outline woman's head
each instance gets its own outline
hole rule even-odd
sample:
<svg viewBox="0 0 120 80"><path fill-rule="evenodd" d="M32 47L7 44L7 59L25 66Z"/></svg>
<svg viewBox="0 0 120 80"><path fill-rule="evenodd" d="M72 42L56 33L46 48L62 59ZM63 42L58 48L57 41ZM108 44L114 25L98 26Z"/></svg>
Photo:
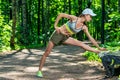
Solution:
<svg viewBox="0 0 120 80"><path fill-rule="evenodd" d="M87 22L91 21L92 17L92 16L96 16L96 15L91 9L87 8L83 10L81 15L79 16L82 17L84 16L86 22L87 20Z"/></svg>

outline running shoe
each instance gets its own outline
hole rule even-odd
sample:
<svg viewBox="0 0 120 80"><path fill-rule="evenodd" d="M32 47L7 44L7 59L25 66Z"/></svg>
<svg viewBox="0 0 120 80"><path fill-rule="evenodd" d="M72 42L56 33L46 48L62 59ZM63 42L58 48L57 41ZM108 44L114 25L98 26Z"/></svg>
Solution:
<svg viewBox="0 0 120 80"><path fill-rule="evenodd" d="M42 72L40 71L37 72L37 77L38 77L42 78L43 76Z"/></svg>

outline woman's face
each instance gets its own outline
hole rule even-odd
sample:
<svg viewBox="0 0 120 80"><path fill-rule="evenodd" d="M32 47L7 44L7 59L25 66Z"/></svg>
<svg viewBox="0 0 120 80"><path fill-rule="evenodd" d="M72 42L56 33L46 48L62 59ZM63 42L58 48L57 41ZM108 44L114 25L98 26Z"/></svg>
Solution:
<svg viewBox="0 0 120 80"><path fill-rule="evenodd" d="M88 14L84 16L86 17L85 18L86 22L88 22L92 20L92 16Z"/></svg>

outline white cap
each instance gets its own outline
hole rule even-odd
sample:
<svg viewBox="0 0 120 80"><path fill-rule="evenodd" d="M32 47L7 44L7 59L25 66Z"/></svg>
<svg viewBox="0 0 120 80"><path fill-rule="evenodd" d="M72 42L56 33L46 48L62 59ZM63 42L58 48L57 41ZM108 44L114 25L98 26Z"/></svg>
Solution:
<svg viewBox="0 0 120 80"><path fill-rule="evenodd" d="M87 8L83 10L82 13L83 14L88 14L92 16L96 16L97 15L93 12L94 11L88 8Z"/></svg>

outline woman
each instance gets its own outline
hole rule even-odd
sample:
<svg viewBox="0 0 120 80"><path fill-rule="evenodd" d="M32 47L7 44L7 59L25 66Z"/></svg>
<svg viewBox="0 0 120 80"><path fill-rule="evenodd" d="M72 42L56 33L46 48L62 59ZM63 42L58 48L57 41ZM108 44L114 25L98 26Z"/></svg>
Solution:
<svg viewBox="0 0 120 80"><path fill-rule="evenodd" d="M94 11L90 10L92 9L86 8L79 17L76 17L76 16L63 13L61 13L58 15L54 25L55 29L55 30L51 36L47 47L43 56L42 57L41 61L40 62L39 71L37 72L37 76L39 77L43 77L41 70L45 62L46 58L50 53L52 49L54 46L62 43L64 44L68 44L78 46L86 50L91 51L97 53L101 52L101 50L106 50L105 48L101 48L94 39L93 36L92 38L88 31L88 27L83 23L91 21L92 17L92 16L96 16L96 14L92 12ZM75 39L70 36L73 34L75 34L81 31L82 29L92 43L99 49L97 50L83 43L82 42ZM57 26L58 23L61 18L65 18L69 19L69 21L60 27Z"/></svg>

